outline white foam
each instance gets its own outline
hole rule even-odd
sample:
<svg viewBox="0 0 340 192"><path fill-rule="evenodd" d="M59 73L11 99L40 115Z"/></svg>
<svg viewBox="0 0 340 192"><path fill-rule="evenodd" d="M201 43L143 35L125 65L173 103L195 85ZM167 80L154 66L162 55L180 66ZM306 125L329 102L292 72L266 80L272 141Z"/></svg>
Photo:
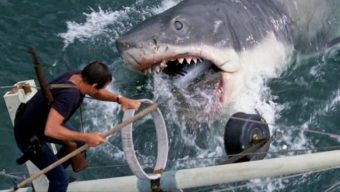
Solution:
<svg viewBox="0 0 340 192"><path fill-rule="evenodd" d="M339 89L333 93L325 102L322 107L322 104L319 109L312 112L311 113L311 114L308 121L307 120L301 128L310 129L310 124L311 124L321 116L323 116L326 114L334 112L340 104L340 89ZM311 128L314 129L316 128Z"/></svg>
<svg viewBox="0 0 340 192"><path fill-rule="evenodd" d="M240 57L241 67L241 71L233 82L237 88L234 88L235 92L233 96L235 98L231 106L230 113L238 112L241 111L247 113L255 113L255 109L257 109L270 125L272 135L279 128L284 132L281 141L282 145L271 145L270 151L277 151L281 149L281 147L286 147L289 149L304 148L308 142L303 132L296 133L296 131L287 129L287 127L274 127L275 121L280 117L279 114L286 106L274 102L275 96L272 95L267 83L271 79L279 77L283 71L287 69L292 51L292 47L286 45L276 40L275 36L269 35L266 40L253 49L244 51ZM286 185L283 180L255 179L256 180L251 180L249 184L254 191L273 191L276 189L283 189Z"/></svg>
<svg viewBox="0 0 340 192"><path fill-rule="evenodd" d="M336 92L335 97L331 100L330 104L330 108L335 108L337 104L338 106L340 103L340 87Z"/></svg>
<svg viewBox="0 0 340 192"><path fill-rule="evenodd" d="M86 106L86 110L85 113L86 117L90 117L92 123L87 128L91 130L92 131L96 130L97 131L103 131L107 130L113 126L111 125L118 123L116 116L117 116L117 112L120 109L118 103L100 101L92 99L85 99L84 101ZM107 89L115 93L119 93L119 91L113 89L112 84L110 84Z"/></svg>
<svg viewBox="0 0 340 192"><path fill-rule="evenodd" d="M58 36L62 38L64 43L64 48L68 47L71 44L78 40L82 42L90 40L98 36L103 34L110 33L109 35L112 39L116 39L120 35L119 31L113 31L109 27L110 25L117 26L121 28L131 27L131 18L136 16L129 16L133 14L141 15L138 19L142 18L144 20L146 15L155 14L162 12L167 9L177 4L181 0L166 0L162 1L161 5L149 8L147 6L144 10L139 10L138 6L143 6L144 2L142 1L136 3L130 7L124 7L120 10L114 10L116 11L108 10L104 10L99 6L98 10L90 9L90 13L82 13L85 17L85 22L67 21L66 23L67 27L67 31L63 33L59 33Z"/></svg>
<svg viewBox="0 0 340 192"><path fill-rule="evenodd" d="M122 22L124 20L128 20L128 14L131 10L131 8L127 7L122 10L113 11L107 10L103 10L99 7L98 11L91 9L91 13L82 13L86 17L85 22L81 23L82 22L68 21L66 22L67 28L67 32L57 34L63 39L64 43L64 47L66 47L73 43L77 40L81 41L85 41L94 37L102 34L106 32L107 26Z"/></svg>
<svg viewBox="0 0 340 192"><path fill-rule="evenodd" d="M143 10L138 10L138 9L144 1L138 1L130 7L126 7L121 10L114 11L108 10L103 10L99 7L98 11L91 9L89 13L82 13L86 17L85 22L66 21L68 32L58 34L64 39L64 48L75 42L77 40L81 42L91 40L100 35L109 34L113 40L117 38L122 31L126 31L131 25L130 17L136 17L136 15L141 15L136 19L144 19L146 15L148 15L154 11L162 11L176 4L177 1L164 1L160 6L149 8L142 5ZM86 124L85 131L92 131L105 132L114 125L119 123L119 119L117 119L117 115L120 110L120 106L115 103L92 100L85 100L86 106L85 115L85 121L89 121ZM123 160L124 154L122 150L115 143L113 144L103 145L95 149L105 154L102 158L108 157L115 161ZM144 156L140 156L142 162L154 162L153 156ZM120 142L119 134L115 134L108 140L115 142ZM113 84L109 84L109 90L119 94L119 91ZM114 32L109 26L111 25L115 26ZM131 16L132 13L135 16ZM119 28L116 27L118 24Z"/></svg>
<svg viewBox="0 0 340 192"><path fill-rule="evenodd" d="M255 113L254 109L257 109L265 118L270 123L274 123L278 114L284 107L274 102L269 88L266 83L269 79L278 77L287 66L288 62L290 48L276 40L274 36L270 35L262 44L252 50L244 51L240 56L241 63L243 72L239 74L233 82L235 87L234 88L235 93L234 98L236 98L233 102L229 113L238 112ZM195 126L189 123L191 117L183 116L175 106L179 108L183 107L183 103L179 103L175 100L170 100L167 107L168 113L166 117L167 121L173 123L169 136L182 138L178 142L183 143L183 148L190 150L195 151L196 157L200 158L215 157L220 157L224 155L223 144L223 132L221 135L221 129L223 129L223 125L215 126L208 122L208 124L201 127ZM166 75L155 73L153 81L153 93L156 98L167 97L177 98L172 89L174 83L168 79ZM197 140L197 136L203 130L209 142L206 147L200 147L200 141ZM183 162L175 166L178 168L183 168L187 166L192 167L194 163L191 161L187 163ZM180 129L180 137L177 132L171 133L176 129ZM208 165L215 161L203 161ZM195 111L191 111L193 117L197 115ZM193 93L185 93L184 97L191 95ZM196 162L195 166L200 166L202 163ZM204 91L197 90L203 95Z"/></svg>
<svg viewBox="0 0 340 192"><path fill-rule="evenodd" d="M273 123L275 120L275 115L283 108L272 101L273 97L270 92L270 88L266 84L270 79L278 77L281 73L288 65L291 48L278 41L271 33L261 44L251 50L244 51L240 56L240 62L242 68L233 81L232 89L235 93L230 97L234 98L231 110L232 113L241 111L247 113L255 113L254 109L258 109L259 111L269 123Z"/></svg>
<svg viewBox="0 0 340 192"><path fill-rule="evenodd" d="M339 5L340 5L338 0L322 0L324 1L316 0L293 0L289 1L283 0L279 0L283 4L287 11L295 26L294 29L299 38L299 42L300 46L304 47L313 46L312 48L318 48L318 44L314 44L313 39L317 38L320 33L326 34L327 38L329 38L333 35L330 34L336 35L336 27L338 26L339 12Z"/></svg>
<svg viewBox="0 0 340 192"><path fill-rule="evenodd" d="M285 68L289 54L286 46L280 43L271 35L266 41L254 50L242 52L240 59L244 72L239 78L245 84L239 87L237 96L233 103L233 110L249 113L254 113L254 109L258 109L269 123L274 123L277 116L284 107L274 102L269 88L266 83L269 79L278 77ZM135 11L133 7L117 11L104 11L100 7L98 11L91 10L91 13L83 13L86 18L85 22L81 23L73 21L67 21L67 32L58 35L64 39L65 48L77 40L82 41L86 41L109 31L108 26L114 23L119 23L129 19L129 14ZM169 129L170 142L174 140L171 136L180 137L180 142L184 144L185 149L189 149L196 152L196 156L200 158L221 156L224 155L223 144L223 135L217 134L215 130L211 130L208 135L213 135L207 149L197 146L196 135L187 131L194 128L187 126L182 116L176 115L178 110L172 106L181 105L174 103L177 101L169 100L167 110L169 110L165 115L166 119L175 125L180 128L179 135L174 135L173 130ZM108 128L117 123L116 113L119 109L118 105L109 102L87 101L88 109L86 109L86 116L91 118L90 126L85 128L98 131L104 131ZM152 83L157 85L153 91L156 98L161 97L173 97L173 93L167 81L161 77L156 77ZM282 140L287 141L288 145L301 146L305 145L304 135L294 136L290 132L286 134ZM163 0L160 6L151 8L151 12L155 14L163 11L177 4L181 0ZM117 159L122 158L123 152L116 146L106 146L104 151L110 157ZM197 166L197 162L193 164L189 161L185 161L175 166L176 168L193 166ZM276 184L272 183L261 187L273 192L273 188L277 188ZM339 102L340 97L339 92L333 101L334 105ZM190 157L186 154L181 157L175 157L183 160ZM142 160L148 160L150 157L143 156ZM119 92L115 87L110 88L115 92ZM117 38L119 33L115 33L113 38ZM258 186L258 181L253 183ZM206 165L212 162L204 162Z"/></svg>
<svg viewBox="0 0 340 192"><path fill-rule="evenodd" d="M153 14L158 14L165 11L166 10L174 6L183 0L163 0L160 6L157 7L152 9Z"/></svg>
<svg viewBox="0 0 340 192"><path fill-rule="evenodd" d="M83 130L86 132L105 132L112 128L114 125L118 124L120 119L117 117L120 110L120 106L117 103L100 101L91 99L84 99L85 106L83 110L84 116L83 120L85 125ZM109 145L106 144L99 147L94 150L98 150L102 153L106 153L106 157L111 157L116 160L118 159L122 159L123 155L123 151L115 145ZM116 142L120 141L118 133L111 135L109 141L113 140ZM112 83L108 86L108 90L115 93L119 93Z"/></svg>

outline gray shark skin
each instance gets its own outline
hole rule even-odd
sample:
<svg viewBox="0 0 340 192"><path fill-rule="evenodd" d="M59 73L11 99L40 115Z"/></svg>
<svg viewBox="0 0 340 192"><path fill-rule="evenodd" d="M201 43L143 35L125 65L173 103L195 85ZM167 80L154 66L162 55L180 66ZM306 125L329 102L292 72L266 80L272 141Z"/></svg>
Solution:
<svg viewBox="0 0 340 192"><path fill-rule="evenodd" d="M253 46L262 41L269 33L273 33L279 39L288 43L291 39L290 19L278 5L271 0L263 0L259 1L247 0L185 0L174 7L160 14L146 20L122 36L117 41L117 46L120 53L127 64L134 69L142 71L148 69L152 65L160 64L164 60L175 59L187 57L202 58L210 61L225 71L233 71L235 66L224 66L229 59L223 60L215 58L211 53L206 53L202 48L209 47L216 47L216 49L231 49L237 52ZM188 47L181 52L171 53L170 46L179 47Z"/></svg>
<svg viewBox="0 0 340 192"><path fill-rule="evenodd" d="M264 60L256 61L263 66L258 66L251 61L255 58L253 57L246 58L245 55L259 55L252 52L260 47L265 47L260 50L264 53L277 49L283 45L291 45L293 40L292 22L289 16L285 13L285 9L279 2L272 0L262 0L258 1L250 0L184 0L175 6L159 14L145 20L117 39L116 44L119 52L124 61L129 68L147 74L153 71L159 72L162 71L171 75L173 70L183 76L195 67L189 67L190 65L210 64L216 73L220 74L221 78L214 98L225 106L241 89L245 76L249 76L242 71L252 65L256 68L268 68L270 62ZM279 54L272 63L280 63L279 59L284 57ZM201 74L208 68L204 65L199 70ZM263 55L259 57L265 59Z"/></svg>

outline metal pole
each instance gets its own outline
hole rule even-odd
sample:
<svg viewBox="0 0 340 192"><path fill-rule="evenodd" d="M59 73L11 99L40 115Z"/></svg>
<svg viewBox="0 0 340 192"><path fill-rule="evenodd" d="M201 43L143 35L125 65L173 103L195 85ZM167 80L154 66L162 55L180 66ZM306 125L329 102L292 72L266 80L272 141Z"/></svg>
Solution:
<svg viewBox="0 0 340 192"><path fill-rule="evenodd" d="M323 152L318 153L303 155L278 158L261 160L242 163L238 163L226 165L201 168L179 171L175 175L177 187L185 189L187 188L207 186L219 184L228 183L259 178L288 175L307 172L338 167L340 166L340 150L335 151Z"/></svg>
<svg viewBox="0 0 340 192"><path fill-rule="evenodd" d="M206 167L164 172L160 179L161 189L165 191L177 191L180 189L185 189L223 184L259 178L289 175L294 174L322 170L332 168L336 168L340 166L340 150L335 151L321 152L318 153L269 159L239 163ZM150 180L141 180L134 176L127 176L125 177L120 177L94 180L74 182L69 184L68 192L76 192L80 191L85 192L101 191L106 192L137 192L141 191L146 192L151 192Z"/></svg>

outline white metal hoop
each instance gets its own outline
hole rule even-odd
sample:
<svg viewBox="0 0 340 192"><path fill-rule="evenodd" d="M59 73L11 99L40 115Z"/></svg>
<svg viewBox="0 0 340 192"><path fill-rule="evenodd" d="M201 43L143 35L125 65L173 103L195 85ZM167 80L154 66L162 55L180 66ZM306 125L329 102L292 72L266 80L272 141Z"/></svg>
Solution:
<svg viewBox="0 0 340 192"><path fill-rule="evenodd" d="M132 123L121 129L121 135L123 150L129 166L132 172L140 179L146 180L144 179L154 180L160 178L161 174L159 173L155 173L149 174L145 173L138 160L134 148L132 132L132 128L133 124ZM160 110L158 109L151 113L154 123L156 129L157 139L157 158L155 167L153 171L160 170L164 170L167 162L169 148L168 143L168 138L167 131L163 116ZM130 109L125 112L123 117L123 121L134 116L135 110ZM153 102L147 99L141 99L140 101L143 103L152 104Z"/></svg>

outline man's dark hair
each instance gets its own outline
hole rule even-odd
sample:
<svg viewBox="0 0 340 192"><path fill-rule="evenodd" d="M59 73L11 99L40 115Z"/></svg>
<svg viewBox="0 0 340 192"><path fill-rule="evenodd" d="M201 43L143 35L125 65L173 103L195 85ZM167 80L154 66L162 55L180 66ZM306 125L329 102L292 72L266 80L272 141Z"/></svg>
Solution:
<svg viewBox="0 0 340 192"><path fill-rule="evenodd" d="M107 65L102 63L98 61L94 61L86 66L81 72L81 76L84 82L85 82L91 85L96 84L96 89L100 89L104 87L107 83L112 81L112 75Z"/></svg>

